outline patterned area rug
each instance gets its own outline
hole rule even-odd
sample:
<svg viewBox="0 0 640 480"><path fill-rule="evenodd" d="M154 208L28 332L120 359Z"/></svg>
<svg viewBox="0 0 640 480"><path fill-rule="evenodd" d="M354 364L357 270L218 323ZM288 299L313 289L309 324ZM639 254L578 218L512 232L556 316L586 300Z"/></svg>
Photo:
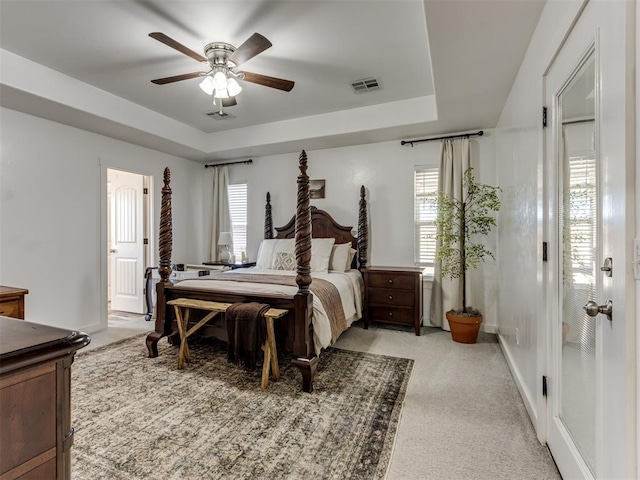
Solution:
<svg viewBox="0 0 640 480"><path fill-rule="evenodd" d="M226 362L225 344L194 339L189 341L192 361L184 370L177 370L177 349L161 340L157 359L148 358L143 335L77 355L72 370L72 423L76 429L72 451L74 480L117 479L382 479L386 473L413 360L329 348L321 356L312 394L301 392L301 375L285 355L280 354L281 381L271 382L266 390L260 390L260 371L250 372Z"/></svg>

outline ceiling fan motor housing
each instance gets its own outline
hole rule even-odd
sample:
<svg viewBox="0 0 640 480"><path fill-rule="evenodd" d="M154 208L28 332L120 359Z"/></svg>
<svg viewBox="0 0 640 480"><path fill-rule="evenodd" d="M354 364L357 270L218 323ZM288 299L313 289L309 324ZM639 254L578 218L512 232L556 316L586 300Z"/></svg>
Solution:
<svg viewBox="0 0 640 480"><path fill-rule="evenodd" d="M212 69L219 67L233 68L237 65L227 59L236 49L233 45L226 43L218 42L214 42L206 45L204 49L205 54Z"/></svg>

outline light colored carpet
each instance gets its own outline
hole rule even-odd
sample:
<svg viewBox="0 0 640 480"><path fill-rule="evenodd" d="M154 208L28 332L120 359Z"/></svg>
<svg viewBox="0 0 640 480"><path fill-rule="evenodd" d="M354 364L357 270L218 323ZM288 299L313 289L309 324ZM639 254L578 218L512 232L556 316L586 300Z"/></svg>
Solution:
<svg viewBox="0 0 640 480"><path fill-rule="evenodd" d="M383 479L389 462L398 421L413 361L401 358L335 349L324 352L312 394L302 392L299 372L285 355L281 355L281 381L271 383L266 391L259 389L261 371L249 372L226 361L225 344L193 340L190 344L192 362L182 370L177 370L177 349L162 342L158 358L148 359L143 335L77 355L72 372L74 425L73 478L78 480L99 478L120 479L304 479Z"/></svg>
<svg viewBox="0 0 640 480"><path fill-rule="evenodd" d="M476 345L465 345L452 342L449 333L433 328L423 328L421 337L415 336L408 328L397 330L374 325L365 330L357 323L343 334L335 345L340 348L414 359L414 366L406 394L387 480L500 480L557 480L561 478L546 447L539 443L500 348L493 335L481 334ZM93 335L90 347L119 339L109 329Z"/></svg>
<svg viewBox="0 0 640 480"><path fill-rule="evenodd" d="M423 328L421 337L415 336L408 329L396 330L374 326L365 331L357 325L341 335L335 347L412 358L415 362L404 405L394 453L387 480L553 480L561 478L546 447L539 443L523 403L495 336L481 333L477 344L469 345L452 342L449 333L435 328Z"/></svg>

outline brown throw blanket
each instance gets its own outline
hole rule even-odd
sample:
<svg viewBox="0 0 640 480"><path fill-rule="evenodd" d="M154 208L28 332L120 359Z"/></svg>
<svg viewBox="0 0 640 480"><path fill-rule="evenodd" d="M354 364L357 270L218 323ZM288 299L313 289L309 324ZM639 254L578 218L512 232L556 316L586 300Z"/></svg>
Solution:
<svg viewBox="0 0 640 480"><path fill-rule="evenodd" d="M229 361L239 365L243 365L248 369L255 369L259 358L260 351L266 336L266 329L264 315L269 309L270 305L254 302L247 303L236 303L229 306L225 313L226 324L228 337L227 354L227 358Z"/></svg>
<svg viewBox="0 0 640 480"><path fill-rule="evenodd" d="M318 278L313 278L312 282L309 287L311 292L319 299L326 312L330 325L332 336L332 343L336 341L340 334L347 329L347 324L341 299L338 290L331 282ZM197 280L207 281L218 280L270 284L297 286L294 276L281 275L257 274L230 272L201 277Z"/></svg>

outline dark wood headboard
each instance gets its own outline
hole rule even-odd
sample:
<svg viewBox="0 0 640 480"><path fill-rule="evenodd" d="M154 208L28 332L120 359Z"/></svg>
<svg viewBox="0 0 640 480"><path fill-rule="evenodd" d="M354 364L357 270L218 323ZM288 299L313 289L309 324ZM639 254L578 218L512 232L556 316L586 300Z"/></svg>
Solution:
<svg viewBox="0 0 640 480"><path fill-rule="evenodd" d="M358 230L358 239L352 235L353 226L344 226L336 222L330 214L324 210L311 206L310 208L311 212L312 238L334 238L336 244L351 243L353 249L358 250L358 255L355 256L352 263L352 268L357 269L359 261L361 271L366 265L368 228L366 216L366 201L364 197L365 190L362 186L361 193L360 212ZM287 224L281 227L275 227L276 233L275 237L271 234L272 230L271 223L271 215L270 194L267 193L266 211L265 220L265 238L290 239L295 237L295 226L296 216L294 215Z"/></svg>
<svg viewBox="0 0 640 480"><path fill-rule="evenodd" d="M335 238L335 244L343 244L349 242L352 244L352 248L357 249L357 240L351 233L353 227L349 226L342 226L335 221L328 212L311 206L312 238ZM276 227L276 238L295 238L295 214L288 223L282 227Z"/></svg>

